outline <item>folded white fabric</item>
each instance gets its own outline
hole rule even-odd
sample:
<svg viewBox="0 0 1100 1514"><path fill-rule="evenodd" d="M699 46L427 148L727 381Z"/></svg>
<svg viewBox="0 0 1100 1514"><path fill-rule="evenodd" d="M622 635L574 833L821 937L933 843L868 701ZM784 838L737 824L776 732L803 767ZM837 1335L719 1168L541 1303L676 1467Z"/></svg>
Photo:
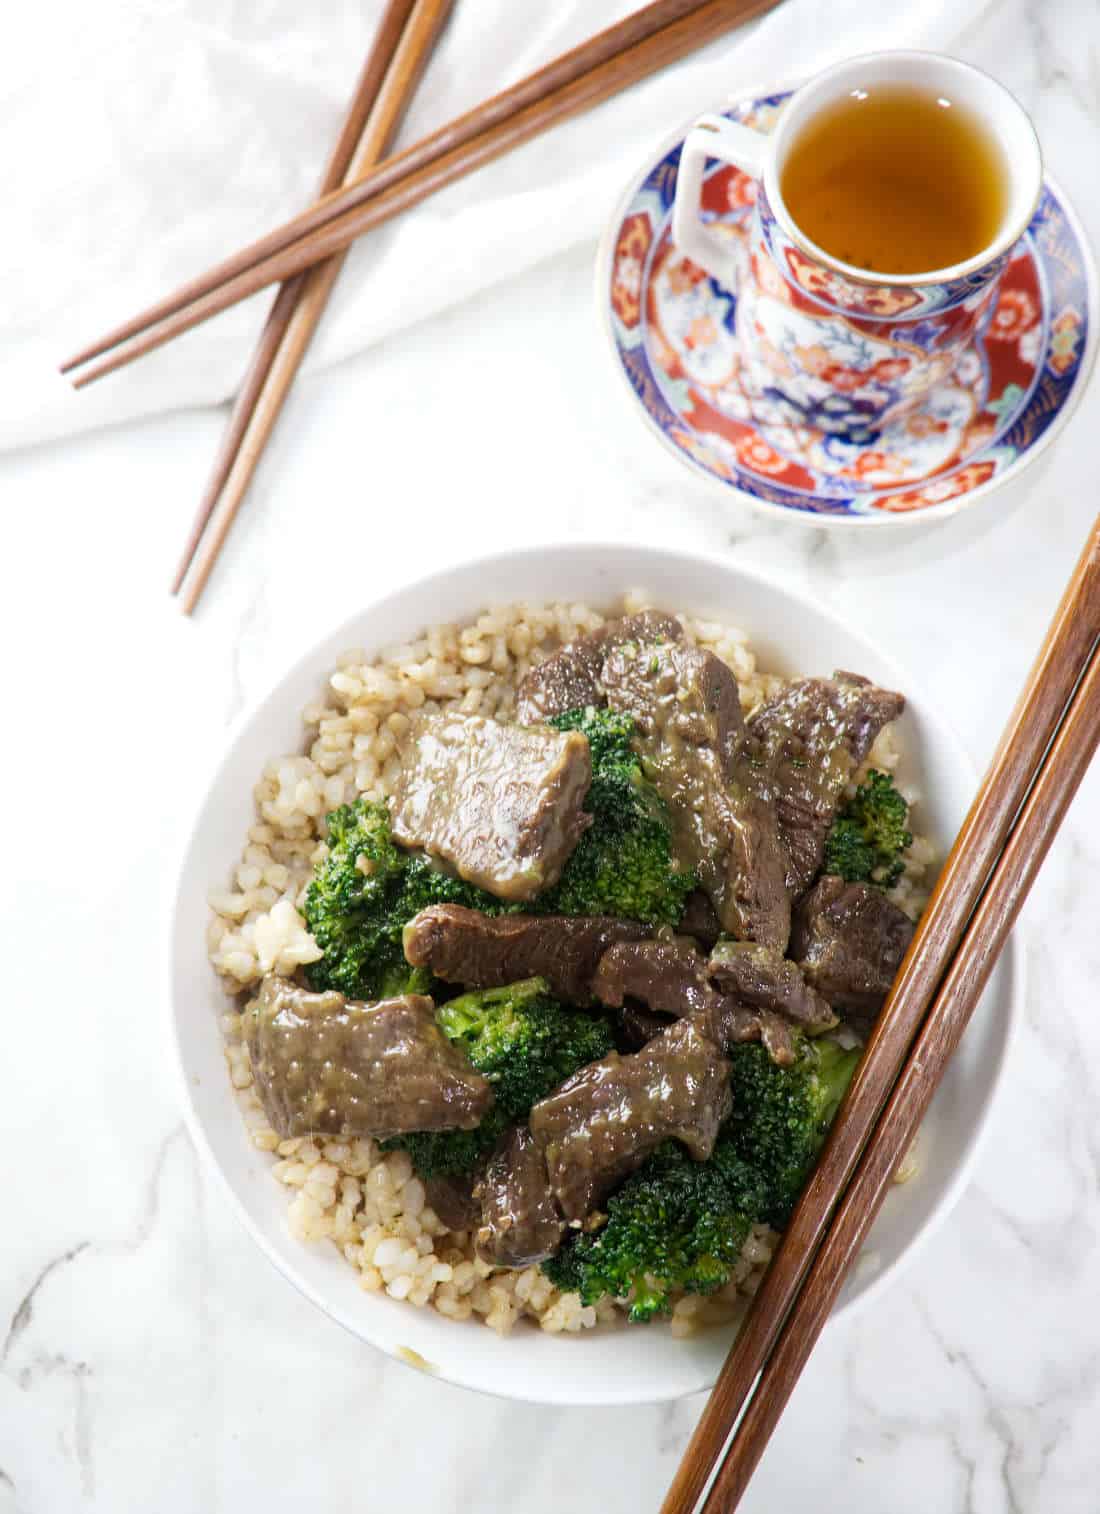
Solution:
<svg viewBox="0 0 1100 1514"><path fill-rule="evenodd" d="M74 393L55 368L72 350L309 203L384 0L248 0L97 0L40 0L21 10L0 76L5 232L0 254L0 447L10 447L170 408L219 402L234 391L269 303L266 292L82 393ZM912 0L903 7L865 0L787 0L772 15L463 181L356 245L308 360L312 369L331 363L573 244L595 238L632 171L674 127L733 93L776 88L846 55L888 46L949 48L982 7L981 0ZM642 0L457 0L451 23L418 91L400 139L405 145L638 6Z"/></svg>

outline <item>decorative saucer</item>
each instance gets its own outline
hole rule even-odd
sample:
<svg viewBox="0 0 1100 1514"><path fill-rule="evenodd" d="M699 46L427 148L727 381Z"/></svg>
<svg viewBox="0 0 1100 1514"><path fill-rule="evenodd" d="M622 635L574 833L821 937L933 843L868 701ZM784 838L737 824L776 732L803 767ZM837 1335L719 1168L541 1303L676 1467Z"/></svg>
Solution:
<svg viewBox="0 0 1100 1514"><path fill-rule="evenodd" d="M951 515L1022 471L1055 437L1081 395L1094 357L1098 320L1096 267L1080 226L1064 196L1048 179L1027 232L1012 254L987 326L920 408L857 441L760 413L741 388L735 322L737 287L726 290L678 252L669 235L678 164L684 131L632 186L605 232L597 267L597 296L617 366L644 421L683 462L734 498L820 520L866 526L906 517L928 519ZM741 170L716 164L704 181L704 212L745 249L756 186ZM788 93L739 100L726 111L730 119L770 131ZM843 394L846 372L840 369L829 377Z"/></svg>

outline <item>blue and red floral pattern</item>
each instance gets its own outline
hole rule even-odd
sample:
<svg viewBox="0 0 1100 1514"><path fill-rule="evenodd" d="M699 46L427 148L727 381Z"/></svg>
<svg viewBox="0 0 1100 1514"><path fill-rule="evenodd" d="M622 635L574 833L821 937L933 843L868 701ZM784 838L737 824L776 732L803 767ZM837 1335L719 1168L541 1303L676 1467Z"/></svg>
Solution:
<svg viewBox="0 0 1100 1514"><path fill-rule="evenodd" d="M1050 435L1087 376L1096 319L1093 268L1072 216L1048 184L1026 234L1011 252L998 287L985 289L986 280L944 292L928 322L912 322L912 308L851 311L852 359L809 340L796 351L768 350L766 330L755 329L754 361L781 375L784 363L821 380L799 410L785 395L770 408L760 373L749 372L738 333L752 243L755 182L738 170L720 165L704 181L703 212L712 228L729 237L738 274L728 291L683 257L670 241L670 222L680 148L678 143L639 183L614 230L606 287L615 356L650 424L692 465L739 494L797 511L874 520L884 514L956 508L1021 466ZM959 357L950 357L930 394L906 412L880 422L885 395L904 401L907 368L888 318L902 315L905 342L933 359L946 319L969 322L978 308L977 332ZM849 298L844 290L805 287L798 295L766 256L755 271L767 294L836 304ZM769 131L786 95L744 101L729 111L730 118ZM867 298L914 293L865 285ZM768 268L777 289L767 290Z"/></svg>
<svg viewBox="0 0 1100 1514"><path fill-rule="evenodd" d="M805 292L813 306L872 321L931 316L965 304L970 305L1004 268L1007 254L966 275L943 283L893 286L842 275L810 257L789 238L776 219L766 195L758 195L762 238L776 264L787 272L795 287Z"/></svg>

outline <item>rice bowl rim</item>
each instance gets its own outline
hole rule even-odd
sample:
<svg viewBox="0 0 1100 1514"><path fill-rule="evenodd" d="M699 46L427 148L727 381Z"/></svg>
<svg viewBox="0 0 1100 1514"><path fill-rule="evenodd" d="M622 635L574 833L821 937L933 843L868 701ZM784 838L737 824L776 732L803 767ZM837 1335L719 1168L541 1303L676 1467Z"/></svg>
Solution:
<svg viewBox="0 0 1100 1514"><path fill-rule="evenodd" d="M248 732L290 684L311 679L314 689L325 687L340 652L364 643L356 628L366 615L384 624L388 613L413 602L427 606L420 630L518 603L583 603L606 614L607 596L557 593L494 595L478 590L485 579L509 582L509 569L522 563L536 570L549 555L589 561L594 569L607 567L608 595L618 597L637 587L649 591L645 565L674 573L688 585L702 574L727 577L731 592L740 580L828 623L835 631L860 643L888 671L894 685L919 704L934 743L976 790L979 773L954 731L938 712L921 682L844 617L823 605L809 592L757 568L654 545L552 541L487 555L475 554L368 601L325 631L290 667L271 677L216 740L208 762L200 764L183 822L165 910L168 1034L185 1126L203 1161L214 1171L240 1222L272 1266L307 1299L358 1338L408 1365L402 1322L412 1310L383 1295L368 1297L368 1322L308 1280L293 1260L283 1257L238 1193L213 1144L197 1104L179 1027L180 1013L195 1013L178 1003L177 975L197 948L205 955L205 943L178 936L189 865L204 836L208 805ZM997 1005L999 1034L987 1089L947 1179L936 1195L929 1214L893 1260L863 1284L858 1296L840 1299L828 1323L844 1314L850 1319L904 1273L955 1208L980 1154L1021 1021L1024 955L1014 931L999 964L1007 976ZM506 1399L569 1406L660 1402L709 1389L714 1377L661 1392L647 1386L611 1392L597 1385L591 1355L609 1335L597 1327L587 1348L580 1340L550 1343L563 1354L582 1353L594 1385L579 1392L573 1374L510 1373L517 1381L504 1385L483 1374L463 1372L461 1350L445 1366L429 1360L433 1376ZM470 609L457 616L432 615L439 589L468 582ZM433 1324L457 1344L463 1332L484 1327L445 1318L428 1307L414 1312L434 1316ZM403 635L362 648L372 662L409 637ZM520 1367L525 1355L521 1336L499 1342ZM349 1304L363 1297L351 1272L340 1274ZM677 609L699 619L715 618L692 605L689 587ZM751 624L739 624L754 652L759 645ZM230 1104L235 1094L226 1075L223 1094ZM673 1341L676 1352L685 1353L689 1342ZM242 1145L250 1144L242 1124ZM654 596L664 606L669 595ZM290 712L300 722L301 709Z"/></svg>

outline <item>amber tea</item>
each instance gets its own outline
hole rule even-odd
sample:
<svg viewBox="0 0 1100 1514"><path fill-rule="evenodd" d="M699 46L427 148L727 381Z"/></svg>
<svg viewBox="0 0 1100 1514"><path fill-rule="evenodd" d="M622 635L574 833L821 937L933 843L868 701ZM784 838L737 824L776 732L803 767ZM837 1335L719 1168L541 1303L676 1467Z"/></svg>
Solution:
<svg viewBox="0 0 1100 1514"><path fill-rule="evenodd" d="M792 219L813 242L837 259L879 275L930 273L971 258L993 242L1003 221L1008 197L1008 176L1000 146L976 115L949 99L909 87L887 86L854 90L810 121L792 146L780 177L782 195Z"/></svg>

